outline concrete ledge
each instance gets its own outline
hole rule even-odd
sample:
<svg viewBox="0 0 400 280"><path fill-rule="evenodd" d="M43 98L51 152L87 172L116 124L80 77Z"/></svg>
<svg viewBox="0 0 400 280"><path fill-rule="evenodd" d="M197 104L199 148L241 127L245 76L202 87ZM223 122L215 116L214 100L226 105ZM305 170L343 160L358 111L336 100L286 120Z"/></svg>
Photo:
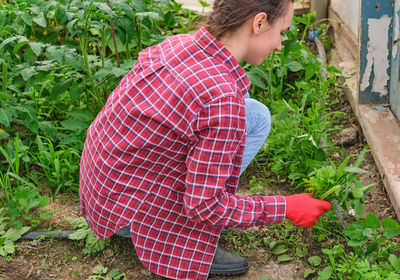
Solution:
<svg viewBox="0 0 400 280"><path fill-rule="evenodd" d="M354 75L345 80L345 89L346 95L359 122L369 145L387 191L398 218L400 219L400 122L389 108L376 105L360 105L358 102L358 75ZM348 59L338 64L343 68L343 73L355 73L358 69L356 61L349 54L345 54L346 49L343 45L343 39L336 42L341 57L345 57Z"/></svg>
<svg viewBox="0 0 400 280"><path fill-rule="evenodd" d="M400 219L400 122L390 108L380 107L377 105L359 105L359 87L358 83L359 79L359 69L358 65L359 53L359 47L358 40L348 27L332 9L329 9L329 19L334 31L335 41L335 45L342 62L338 64L343 68L343 73L358 73L345 80L345 89L346 95L359 122L369 145L382 178L389 197L399 219Z"/></svg>
<svg viewBox="0 0 400 280"><path fill-rule="evenodd" d="M357 88L352 87L352 81L347 80L346 82L347 86L346 93L349 100L365 135L366 139L370 146L376 163L383 179L384 184L389 195L390 199L399 219L400 217L400 127L396 118L392 111L388 108L382 111L378 110L376 106L368 105L358 105L358 92Z"/></svg>

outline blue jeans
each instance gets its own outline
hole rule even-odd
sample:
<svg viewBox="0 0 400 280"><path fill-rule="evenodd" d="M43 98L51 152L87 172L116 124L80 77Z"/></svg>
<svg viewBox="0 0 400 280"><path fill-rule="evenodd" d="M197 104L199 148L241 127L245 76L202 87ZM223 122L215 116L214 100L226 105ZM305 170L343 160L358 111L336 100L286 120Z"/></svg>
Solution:
<svg viewBox="0 0 400 280"><path fill-rule="evenodd" d="M241 169L240 173L241 175L254 158L258 152L265 141L270 131L271 127L271 116L269 110L266 106L254 99L251 99L247 93L245 96L246 120L247 130L245 148L243 156ZM126 226L118 231L116 234L125 237L131 237L129 226Z"/></svg>
<svg viewBox="0 0 400 280"><path fill-rule="evenodd" d="M246 141L245 148L243 156L241 169L240 173L241 175L254 158L262 146L269 134L271 127L271 116L269 110L265 105L254 99L250 98L248 92L245 96L246 122L247 128Z"/></svg>

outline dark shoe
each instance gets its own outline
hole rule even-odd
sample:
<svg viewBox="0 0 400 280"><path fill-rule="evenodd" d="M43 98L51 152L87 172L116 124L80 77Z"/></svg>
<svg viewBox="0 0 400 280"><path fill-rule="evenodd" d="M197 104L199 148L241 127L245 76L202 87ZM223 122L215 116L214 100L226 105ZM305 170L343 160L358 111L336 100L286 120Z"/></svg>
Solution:
<svg viewBox="0 0 400 280"><path fill-rule="evenodd" d="M209 275L225 275L225 276L242 274L248 271L249 267L248 263L246 259L242 257L228 252L222 248L218 246L216 251L210 271Z"/></svg>

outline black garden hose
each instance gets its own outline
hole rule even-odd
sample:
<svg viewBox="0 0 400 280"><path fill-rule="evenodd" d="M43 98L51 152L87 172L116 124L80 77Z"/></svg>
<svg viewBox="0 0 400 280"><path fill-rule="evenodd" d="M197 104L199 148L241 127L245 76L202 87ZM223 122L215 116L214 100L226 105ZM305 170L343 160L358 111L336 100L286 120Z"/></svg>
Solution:
<svg viewBox="0 0 400 280"><path fill-rule="evenodd" d="M62 230L64 231L34 231L25 233L21 238L23 240L33 240L39 238L39 237L49 239L57 238L58 239L68 239L68 236L76 231Z"/></svg>

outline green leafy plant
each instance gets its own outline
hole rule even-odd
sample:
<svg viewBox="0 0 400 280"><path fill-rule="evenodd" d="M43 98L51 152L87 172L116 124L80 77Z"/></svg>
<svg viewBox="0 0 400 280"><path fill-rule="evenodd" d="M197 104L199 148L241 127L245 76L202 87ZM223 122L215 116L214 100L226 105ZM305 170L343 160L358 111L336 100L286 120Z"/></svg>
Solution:
<svg viewBox="0 0 400 280"><path fill-rule="evenodd" d="M321 23L323 24L320 24L315 28L318 32L320 34L319 37L321 40L325 49L327 51L333 48L334 42L334 38L328 33L330 25L325 23Z"/></svg>
<svg viewBox="0 0 400 280"><path fill-rule="evenodd" d="M322 270L310 269L305 277L317 271L318 277L314 279L353 279L400 279L400 258L396 255L399 249L397 244L389 239L400 235L400 226L395 220L388 218L384 218L381 222L374 214L367 214L365 220L359 220L345 228L343 232L347 239L349 250L342 244L332 246L330 249L326 248L321 251L329 258L322 264L317 266Z"/></svg>
<svg viewBox="0 0 400 280"><path fill-rule="evenodd" d="M271 278L267 275L264 275L260 280L276 280L276 278Z"/></svg>
<svg viewBox="0 0 400 280"><path fill-rule="evenodd" d="M48 204L49 200L48 196L42 196L37 189L32 185L34 184L26 183L24 179L20 178L24 183L23 185L18 185L15 191L14 195L8 204L7 212L10 218L12 223L19 228L23 225L24 222L29 222L32 226L36 226L42 222L41 218L42 219L47 219L51 217L52 212L48 211L42 212L42 208ZM32 211L36 209L39 211Z"/></svg>
<svg viewBox="0 0 400 280"><path fill-rule="evenodd" d="M8 142L11 145L6 145L6 149L0 146L0 151L7 163L7 171L4 172L0 169L0 184L2 192L0 195L0 200L4 202L10 219L10 223L19 228L21 228L24 222L28 222L35 226L41 223L40 218L48 218L52 215L50 211L42 212L42 208L47 205L49 200L47 196L42 196L34 184L20 176L21 163L26 155L27 148L20 142L17 136L14 143ZM24 160L29 162L29 158Z"/></svg>
<svg viewBox="0 0 400 280"><path fill-rule="evenodd" d="M86 135L86 131L95 116L103 106L108 96L118 85L121 79L131 68L141 50L159 42L167 36L181 32L189 32L191 24L200 18L195 13L181 9L182 5L174 1L132 0L110 1L109 5L106 0L73 0L61 1L29 0L27 1L2 1L0 5L0 89L0 137L2 144L1 156L8 162L5 166L0 165L1 171L2 199L7 205L13 195L15 179L12 174L37 184L45 179L45 185L50 187L55 195L60 191L77 191L79 158ZM115 43L112 37L115 33ZM117 56L122 60L117 62Z"/></svg>
<svg viewBox="0 0 400 280"><path fill-rule="evenodd" d="M331 115L324 110L320 105L320 103L316 103L309 108L306 108L307 95L305 95L300 105L296 104L291 100L287 101L281 100L273 103L274 110L279 113L272 116L272 129L271 134L261 149L261 153L270 159L269 163L272 172L279 177L282 176L287 177L295 182L302 178L307 177L314 169L319 168L328 160L328 156L333 148L327 135L332 130L332 120L328 117Z"/></svg>
<svg viewBox="0 0 400 280"><path fill-rule="evenodd" d="M397 244L393 242L389 242L389 239L400 235L400 225L394 220L390 218L384 218L381 223L374 214L366 214L365 220L360 220L350 225L343 230L344 234L349 237L347 244L350 246L355 248L357 254L362 254L367 257L371 256L373 262L378 261L387 260L390 254L396 253Z"/></svg>
<svg viewBox="0 0 400 280"><path fill-rule="evenodd" d="M27 232L30 228L31 227L10 228L8 227L9 221L8 217L5 216L5 210L4 208L0 208L0 256L8 258L10 255L14 254L17 248L18 248L14 241L16 241L21 238L22 235Z"/></svg>
<svg viewBox="0 0 400 280"><path fill-rule="evenodd" d="M260 193L262 193L264 191L265 187L263 183L263 181L265 181L266 180L262 178L258 178L254 176L253 175L249 183L250 191L255 194Z"/></svg>
<svg viewBox="0 0 400 280"><path fill-rule="evenodd" d="M348 210L350 205L354 209L356 218L360 218L363 214L364 210L365 193L374 185L363 186L357 174L368 172L358 167L363 160L368 147L367 145L358 156L356 162L348 167L350 159L356 155L349 155L337 168L334 164L317 169L311 173L314 175L308 179L303 179L304 184L309 192L312 192L314 197L324 200L332 201L333 200L338 201L338 203L343 209Z"/></svg>
<svg viewBox="0 0 400 280"><path fill-rule="evenodd" d="M102 251L107 247L111 246L111 239L101 240L96 237L88 225L83 217L77 218L75 219L68 217L66 219L71 225L73 229L76 229L76 231L68 236L69 239L78 241L84 244L83 253L90 256Z"/></svg>
<svg viewBox="0 0 400 280"><path fill-rule="evenodd" d="M258 245L261 245L261 241L255 237L257 236L250 232L246 232L236 233L232 231L229 231L224 237L227 242L228 240L232 242L233 248L234 246L235 253L241 255L247 256L249 255L245 252L248 250L256 249Z"/></svg>
<svg viewBox="0 0 400 280"><path fill-rule="evenodd" d="M62 188L64 191L67 187L70 191L77 191L79 188L77 174L79 168L80 154L76 149L60 145L55 147L50 139L46 138L43 140L47 141L44 144L41 137L37 137L38 154L32 154L33 161L42 168L45 177L48 181L49 186L54 190L54 198Z"/></svg>
<svg viewBox="0 0 400 280"><path fill-rule="evenodd" d="M92 273L95 274L90 276L89 275L88 280L122 280L127 279L126 275L125 273L121 273L118 269L113 269L109 271L108 272L108 268L100 264L93 268Z"/></svg>

